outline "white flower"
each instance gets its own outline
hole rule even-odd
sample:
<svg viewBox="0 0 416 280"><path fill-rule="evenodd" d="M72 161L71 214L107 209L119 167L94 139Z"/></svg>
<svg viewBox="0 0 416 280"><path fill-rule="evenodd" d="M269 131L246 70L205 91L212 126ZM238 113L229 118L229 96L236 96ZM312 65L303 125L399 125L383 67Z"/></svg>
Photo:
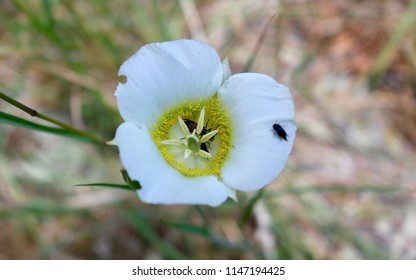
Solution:
<svg viewBox="0 0 416 280"><path fill-rule="evenodd" d="M203 42L192 40L178 40L169 42L149 44L143 47L120 67L119 75L127 77L125 83L119 83L115 93L121 115L125 121L117 130L115 139L118 146L122 163L132 180L137 180L142 187L137 193L143 202L159 204L206 204L216 207L230 197L236 200L236 190L245 191L254 191L264 187L277 177L284 167L292 148L296 130L294 122L294 105L289 90L266 75L250 73L231 75L227 59L222 63L215 50ZM287 141L280 137L272 127L278 123L287 135Z"/></svg>

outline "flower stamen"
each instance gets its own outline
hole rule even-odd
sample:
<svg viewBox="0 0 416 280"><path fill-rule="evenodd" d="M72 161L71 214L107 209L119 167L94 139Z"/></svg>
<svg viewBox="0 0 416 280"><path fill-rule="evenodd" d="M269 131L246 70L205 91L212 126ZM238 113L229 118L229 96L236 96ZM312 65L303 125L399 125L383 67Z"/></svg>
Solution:
<svg viewBox="0 0 416 280"><path fill-rule="evenodd" d="M212 155L209 153L201 149L200 151L199 149L198 155L203 158L207 159L212 158Z"/></svg>
<svg viewBox="0 0 416 280"><path fill-rule="evenodd" d="M189 128L188 127L184 121L179 115L178 117L178 121L180 128L183 133L185 137L190 134Z"/></svg>
<svg viewBox="0 0 416 280"><path fill-rule="evenodd" d="M160 142L162 145L166 145L180 147L184 150L181 153L185 159L188 159L191 155L205 159L209 159L213 157L211 153L208 150L209 144L217 134L220 130L215 130L211 131L204 129L205 115L205 107L203 107L199 115L198 123L187 119L182 119L179 115L177 119L179 127L184 136L183 138L177 139L172 139L164 140Z"/></svg>
<svg viewBox="0 0 416 280"><path fill-rule="evenodd" d="M165 140L161 141L161 144L166 145L178 146L182 146L184 145L182 141L178 139L168 139L170 140Z"/></svg>
<svg viewBox="0 0 416 280"><path fill-rule="evenodd" d="M213 130L215 131L210 131L210 132L202 136L200 140L201 143L205 143L211 140L219 131L220 130Z"/></svg>
<svg viewBox="0 0 416 280"><path fill-rule="evenodd" d="M197 133L200 134L203 130L204 123L205 111L205 107L203 107L200 113L198 122L197 127Z"/></svg>

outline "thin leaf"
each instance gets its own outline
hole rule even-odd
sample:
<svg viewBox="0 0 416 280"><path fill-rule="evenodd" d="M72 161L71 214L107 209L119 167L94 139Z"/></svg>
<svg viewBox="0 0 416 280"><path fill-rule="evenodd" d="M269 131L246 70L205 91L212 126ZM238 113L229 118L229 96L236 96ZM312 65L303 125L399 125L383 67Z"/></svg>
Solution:
<svg viewBox="0 0 416 280"><path fill-rule="evenodd" d="M127 185L116 184L110 183L90 183L88 184L78 184L74 186L84 186L103 187L107 187L121 189L130 191L134 191L136 190Z"/></svg>
<svg viewBox="0 0 416 280"><path fill-rule="evenodd" d="M32 117L36 117L51 123L58 126L68 132L72 134L78 135L92 140L96 144L107 142L102 139L85 131L79 130L65 123L53 118L46 115L42 114L9 96L1 92L0 93L0 98L32 116ZM16 117L12 116L12 120L14 117L14 121L21 118ZM9 116L9 120L11 115L5 114Z"/></svg>
<svg viewBox="0 0 416 280"><path fill-rule="evenodd" d="M124 180L131 189L136 190L141 189L141 186L139 182L135 180L132 180L129 176L126 170L125 169L121 169L122 176Z"/></svg>
<svg viewBox="0 0 416 280"><path fill-rule="evenodd" d="M19 117L15 116L2 112L0 112L0 123L3 123L16 126L34 130L48 133L58 135L76 140L82 142L95 144L96 142L91 139L86 137L64 129L47 126L32 122Z"/></svg>

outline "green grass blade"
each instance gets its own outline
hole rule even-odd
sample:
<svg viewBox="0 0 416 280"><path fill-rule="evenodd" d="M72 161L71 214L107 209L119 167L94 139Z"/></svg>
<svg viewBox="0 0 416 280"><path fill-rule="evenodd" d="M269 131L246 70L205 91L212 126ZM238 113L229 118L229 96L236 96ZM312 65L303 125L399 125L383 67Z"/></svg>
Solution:
<svg viewBox="0 0 416 280"><path fill-rule="evenodd" d="M173 38L170 32L169 27L166 21L166 17L163 13L162 8L161 10L160 4L158 0L152 0L153 8L155 9L157 22L160 30L163 41L168 41L173 39Z"/></svg>
<svg viewBox="0 0 416 280"><path fill-rule="evenodd" d="M197 235L208 238L211 237L211 233L210 232L206 227L200 226L184 223L166 223L169 227L177 229L185 232L190 234Z"/></svg>
<svg viewBox="0 0 416 280"><path fill-rule="evenodd" d="M258 201L262 198L264 193L264 189L259 190L256 195L249 201L248 205L244 208L238 223L240 224L238 225L242 228L247 224L252 216L254 208L254 207Z"/></svg>
<svg viewBox="0 0 416 280"><path fill-rule="evenodd" d="M73 139L82 142L95 144L96 142L89 138L83 136L60 128L56 128L43 125L26 120L22 118L11 115L0 111L0 123L3 123L15 126L38 131L44 132L61 136Z"/></svg>
<svg viewBox="0 0 416 280"><path fill-rule="evenodd" d="M15 0L13 2L18 10L24 15L26 15L30 22L31 27L37 31L42 34L52 42L59 45L63 46L65 41L60 38L56 32L51 27L51 22L48 21L48 16L44 14L40 16L36 12L38 11L24 2L26 1ZM50 7L44 6L47 13ZM48 3L44 1L43 5L47 5ZM45 16L47 17L45 21Z"/></svg>
<svg viewBox="0 0 416 280"><path fill-rule="evenodd" d="M362 186L354 187L338 185L328 186L324 187L318 186L312 186L292 188L286 188L278 191L272 192L268 192L269 195L266 197L270 197L282 195L293 195L300 196L306 194L316 194L316 193L320 194L331 193L363 193L367 192L380 193L387 193L406 192L407 190L400 188L396 186L376 186L366 185Z"/></svg>
<svg viewBox="0 0 416 280"><path fill-rule="evenodd" d="M121 189L131 191L135 191L134 189L127 185L116 184L110 183L90 183L86 184L79 184L75 185L76 187L81 186L87 187L91 186L96 187L107 187Z"/></svg>
<svg viewBox="0 0 416 280"><path fill-rule="evenodd" d="M126 219L143 238L153 247L158 249L166 258L173 259L184 259L184 256L168 243L161 238L155 230L153 226L143 216L138 213L134 212L126 213Z"/></svg>
<svg viewBox="0 0 416 280"><path fill-rule="evenodd" d="M370 73L370 83L373 88L379 85L383 75L393 60L398 51L407 35L413 33L416 27L416 0L414 0L409 3L407 8L400 21L394 30L388 40L383 46L377 58L374 63L372 73Z"/></svg>
<svg viewBox="0 0 416 280"><path fill-rule="evenodd" d="M120 169L123 179L129 187L133 190L137 190L141 189L141 186L139 182L135 180L132 180L129 176L126 170L125 169Z"/></svg>

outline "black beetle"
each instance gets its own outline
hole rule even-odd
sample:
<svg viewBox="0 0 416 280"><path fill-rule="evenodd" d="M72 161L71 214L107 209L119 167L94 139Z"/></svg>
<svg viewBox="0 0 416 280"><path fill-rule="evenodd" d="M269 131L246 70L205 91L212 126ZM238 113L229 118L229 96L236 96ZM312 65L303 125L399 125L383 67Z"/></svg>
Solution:
<svg viewBox="0 0 416 280"><path fill-rule="evenodd" d="M280 124L273 124L273 128L279 137L279 138L284 140L287 141L287 134L286 132Z"/></svg>

